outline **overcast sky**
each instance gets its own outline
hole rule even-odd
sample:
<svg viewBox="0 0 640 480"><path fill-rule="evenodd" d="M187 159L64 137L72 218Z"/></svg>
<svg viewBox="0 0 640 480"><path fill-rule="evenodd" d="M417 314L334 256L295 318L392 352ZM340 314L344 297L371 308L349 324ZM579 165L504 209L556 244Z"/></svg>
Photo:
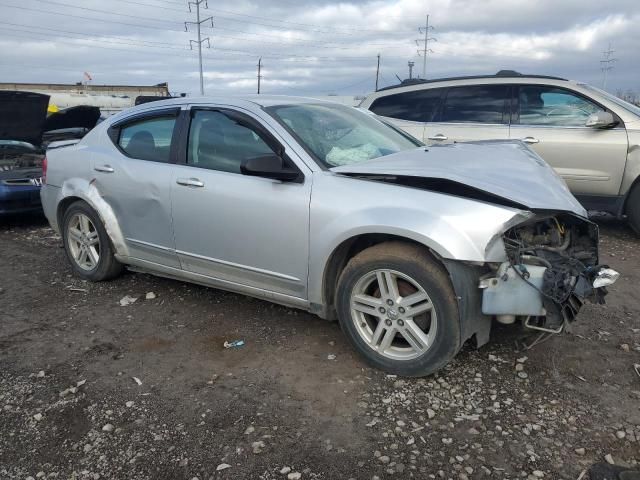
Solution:
<svg viewBox="0 0 640 480"><path fill-rule="evenodd" d="M417 53L418 27L423 26L428 12L433 29L426 69L427 79L453 75L494 73L501 69L566 77L602 86L601 58L611 43L616 60L606 88L614 94L617 89L640 91L640 0L599 1L587 0L377 0L373 1L243 0L221 2L210 0L208 10L202 10L203 18L213 16L213 29L210 23L203 27L203 36L211 39L211 49L204 48L205 93L255 93L258 57L263 57L263 93L363 95L374 90L377 53L381 55L380 87L397 83L396 76L408 77L407 61L415 61L414 75L422 76L422 58ZM168 81L172 92L199 93L197 51L189 49L189 39L196 39L194 26L184 32L184 21L195 21L195 13L190 13L184 0L0 0L0 82L81 82L84 70L92 74L94 84L153 84Z"/></svg>

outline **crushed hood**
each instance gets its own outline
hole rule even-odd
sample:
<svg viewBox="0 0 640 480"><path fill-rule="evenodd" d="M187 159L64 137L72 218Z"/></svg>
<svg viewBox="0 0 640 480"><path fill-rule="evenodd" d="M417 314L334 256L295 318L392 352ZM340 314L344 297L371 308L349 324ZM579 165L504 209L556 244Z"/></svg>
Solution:
<svg viewBox="0 0 640 480"><path fill-rule="evenodd" d="M570 192L564 181L547 163L520 141L485 141L425 147L413 150L401 152L357 163L331 168L334 173L356 176L393 177L415 179L419 178L443 181L449 184L446 193L457 194L465 197L470 190L485 192L489 197L495 197L526 208L530 210L554 210L572 212L584 217L588 216L585 210ZM455 188L456 184L460 186L459 193Z"/></svg>
<svg viewBox="0 0 640 480"><path fill-rule="evenodd" d="M42 94L32 92L12 91L0 91L0 140L11 140L27 142L36 146L40 145L44 128L49 100L49 96Z"/></svg>
<svg viewBox="0 0 640 480"><path fill-rule="evenodd" d="M92 129L97 123L101 114L99 107L85 105L81 105L61 110L50 115L46 120L44 124L44 131L48 131L75 128L81 128Z"/></svg>

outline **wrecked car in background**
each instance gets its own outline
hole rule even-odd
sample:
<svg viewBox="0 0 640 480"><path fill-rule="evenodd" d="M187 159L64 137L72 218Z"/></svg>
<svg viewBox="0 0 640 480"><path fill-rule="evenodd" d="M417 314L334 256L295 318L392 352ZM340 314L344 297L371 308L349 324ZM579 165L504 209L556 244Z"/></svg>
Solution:
<svg viewBox="0 0 640 480"><path fill-rule="evenodd" d="M489 142L427 147L406 134L357 109L319 100L259 95L245 98L178 99L141 105L107 119L77 144L50 151L42 197L45 214L53 228L61 233L67 256L77 276L94 282L116 277L125 267L254 296L337 320L351 343L369 363L388 372L409 376L422 376L442 368L472 337L478 346L487 343L493 320L508 324L518 322L535 331L558 332L577 315L583 301L603 302L605 287L615 281L618 273L598 263L598 229L555 172L522 142Z"/></svg>
<svg viewBox="0 0 640 480"><path fill-rule="evenodd" d="M63 110L47 117L47 109L49 102L49 96L33 92L11 91L0 91L0 215L41 212L40 189L42 182L42 166L46 147L53 142L61 140L80 139L95 125L100 117L99 107L82 106Z"/></svg>

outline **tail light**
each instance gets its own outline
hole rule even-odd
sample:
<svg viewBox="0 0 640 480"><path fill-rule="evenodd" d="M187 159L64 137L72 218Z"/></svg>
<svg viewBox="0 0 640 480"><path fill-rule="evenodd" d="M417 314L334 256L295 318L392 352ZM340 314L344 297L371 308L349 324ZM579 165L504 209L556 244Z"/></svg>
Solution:
<svg viewBox="0 0 640 480"><path fill-rule="evenodd" d="M47 165L47 160L46 155L43 159L42 166L42 183L44 184L46 183Z"/></svg>

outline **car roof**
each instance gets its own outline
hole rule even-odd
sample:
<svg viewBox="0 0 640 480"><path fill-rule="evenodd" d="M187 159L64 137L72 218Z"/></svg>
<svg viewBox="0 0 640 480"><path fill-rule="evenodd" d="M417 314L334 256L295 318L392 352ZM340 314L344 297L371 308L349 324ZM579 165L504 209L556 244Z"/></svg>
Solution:
<svg viewBox="0 0 640 480"><path fill-rule="evenodd" d="M251 106L267 107L281 105L316 104L344 105L340 103L316 98L298 96L276 95L251 94L249 95L225 95L189 97L177 97L145 103L126 109L109 118L109 124L133 114L158 110L169 107L179 107L192 104L201 105L211 104L250 108Z"/></svg>
<svg viewBox="0 0 640 480"><path fill-rule="evenodd" d="M405 87L436 83L463 80L499 79L545 79L561 81L568 81L567 79L555 76L534 74L524 74L511 70L501 70L495 74L466 76L446 77L431 79L413 79L405 80L398 84L381 88L376 91L380 92Z"/></svg>

